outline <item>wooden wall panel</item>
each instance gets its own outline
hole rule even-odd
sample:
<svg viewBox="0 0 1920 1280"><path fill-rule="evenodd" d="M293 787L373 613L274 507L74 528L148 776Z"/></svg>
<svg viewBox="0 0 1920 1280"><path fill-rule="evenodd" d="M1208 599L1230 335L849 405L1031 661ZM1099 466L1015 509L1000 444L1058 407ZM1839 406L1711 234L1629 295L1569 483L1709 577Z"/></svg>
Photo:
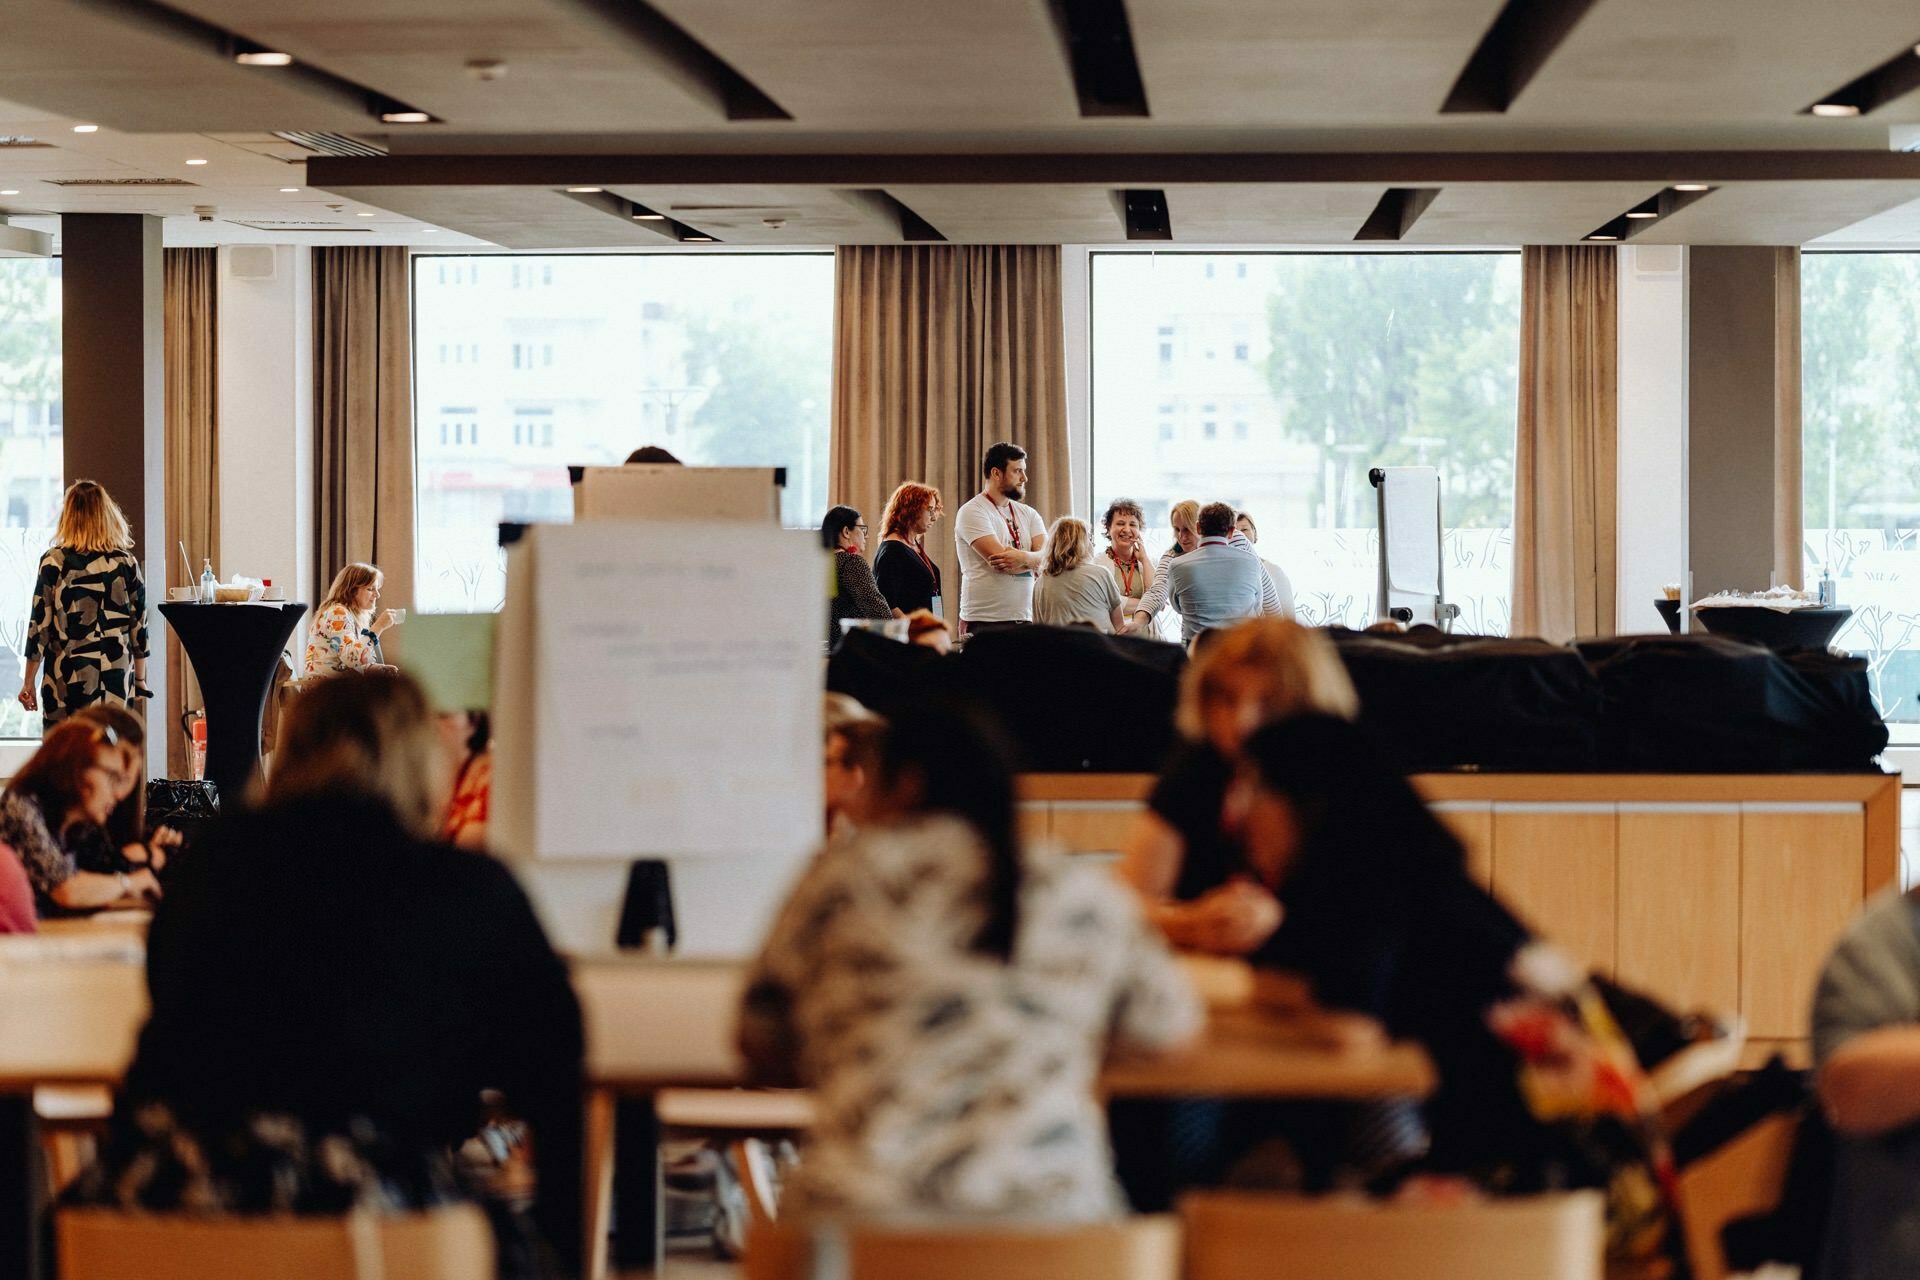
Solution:
<svg viewBox="0 0 1920 1280"><path fill-rule="evenodd" d="M1598 974L1614 974L1617 890L1615 873L1616 817L1612 805L1494 804L1492 815L1493 841L1492 885L1494 893L1543 937Z"/></svg>
<svg viewBox="0 0 1920 1280"><path fill-rule="evenodd" d="M1624 984L1640 989L1681 1011L1704 1010L1728 1016L1740 1009L1741 814L1737 806L1723 805L1701 813L1625 808L1618 814L1619 904L1616 977Z"/></svg>
<svg viewBox="0 0 1920 1280"><path fill-rule="evenodd" d="M1051 806L1051 835L1053 840L1070 851L1080 853L1118 852L1122 849L1141 811L1138 805L1066 801L1054 801Z"/></svg>
<svg viewBox="0 0 1920 1280"><path fill-rule="evenodd" d="M1493 813L1491 803L1448 802L1433 805L1434 814L1465 847L1467 866L1470 876L1483 888L1492 890Z"/></svg>
<svg viewBox="0 0 1920 1280"><path fill-rule="evenodd" d="M1850 812L1811 805L1797 807L1746 805L1742 815L1742 902L1741 929L1743 1005L1753 1037L1806 1037L1813 986L1826 955L1863 903L1862 851L1866 816L1857 808Z"/></svg>

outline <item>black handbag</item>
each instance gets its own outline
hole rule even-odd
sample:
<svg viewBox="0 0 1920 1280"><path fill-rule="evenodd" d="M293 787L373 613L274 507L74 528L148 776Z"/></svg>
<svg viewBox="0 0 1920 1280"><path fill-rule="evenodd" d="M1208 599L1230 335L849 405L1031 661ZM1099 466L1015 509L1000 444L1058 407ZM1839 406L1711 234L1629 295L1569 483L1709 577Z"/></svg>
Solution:
<svg viewBox="0 0 1920 1280"><path fill-rule="evenodd" d="M193 843L205 828L219 816L220 803L216 784L209 780L197 780L157 778L148 780L146 787L146 822L149 831L161 826L170 827L179 832L189 844Z"/></svg>

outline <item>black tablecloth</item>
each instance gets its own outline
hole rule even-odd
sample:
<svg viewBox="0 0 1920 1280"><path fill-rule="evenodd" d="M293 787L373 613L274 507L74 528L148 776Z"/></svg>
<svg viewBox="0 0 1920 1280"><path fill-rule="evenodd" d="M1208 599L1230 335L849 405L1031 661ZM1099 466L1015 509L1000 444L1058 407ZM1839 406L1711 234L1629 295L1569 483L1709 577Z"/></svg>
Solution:
<svg viewBox="0 0 1920 1280"><path fill-rule="evenodd" d="M265 704L278 660L307 604L296 602L247 604L205 604L168 602L158 608L178 636L198 678L205 700L208 745L206 776L216 784L224 805L237 802L260 767L260 742Z"/></svg>

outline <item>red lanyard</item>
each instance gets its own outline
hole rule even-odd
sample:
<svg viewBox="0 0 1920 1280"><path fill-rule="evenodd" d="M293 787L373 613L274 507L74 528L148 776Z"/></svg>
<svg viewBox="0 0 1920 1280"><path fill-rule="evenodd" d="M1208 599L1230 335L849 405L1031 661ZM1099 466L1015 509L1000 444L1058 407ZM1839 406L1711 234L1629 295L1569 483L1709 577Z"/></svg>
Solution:
<svg viewBox="0 0 1920 1280"><path fill-rule="evenodd" d="M1132 585L1135 573L1138 569L1137 562L1132 564L1122 564L1117 557L1113 557L1116 567L1122 578L1122 593L1125 598L1136 598Z"/></svg>
<svg viewBox="0 0 1920 1280"><path fill-rule="evenodd" d="M1018 518L1017 506L1010 502L1005 518L1010 532L1009 548L1017 550L1021 548L1021 536Z"/></svg>
<svg viewBox="0 0 1920 1280"><path fill-rule="evenodd" d="M933 563L919 544L909 540L907 544L912 548L927 570L930 578L936 581L938 576L937 571Z"/></svg>

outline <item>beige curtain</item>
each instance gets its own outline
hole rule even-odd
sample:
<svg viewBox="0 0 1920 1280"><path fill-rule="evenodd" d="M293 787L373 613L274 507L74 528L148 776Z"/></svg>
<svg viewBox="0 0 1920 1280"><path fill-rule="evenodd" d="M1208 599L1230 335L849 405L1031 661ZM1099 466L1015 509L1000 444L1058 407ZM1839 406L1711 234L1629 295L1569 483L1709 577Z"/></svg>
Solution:
<svg viewBox="0 0 1920 1280"><path fill-rule="evenodd" d="M414 591L414 508L409 257L404 246L316 248L313 258L314 285L315 594L323 593L343 564L362 560L380 566L385 578L383 606L411 607Z"/></svg>
<svg viewBox="0 0 1920 1280"><path fill-rule="evenodd" d="M219 559L217 352L217 249L181 248L164 251L164 367L165 413L164 442L166 544L159 559L167 570L148 586L150 597L165 599L165 587L192 585L191 568L181 561L177 547L184 543L196 568L204 556ZM179 644L167 645L166 701L158 710L166 716L168 775L183 778L189 774L188 745L179 721L185 708L202 706L201 692Z"/></svg>
<svg viewBox="0 0 1920 1280"><path fill-rule="evenodd" d="M1617 267L1615 250L1609 246L1527 246L1523 251L1522 325L1515 487L1513 633L1561 641L1615 631L1617 528Z"/></svg>
<svg viewBox="0 0 1920 1280"><path fill-rule="evenodd" d="M1776 249L1775 421L1774 574L1777 582L1797 588L1804 587L1804 530L1801 378L1802 368L1800 249L1790 246Z"/></svg>
<svg viewBox="0 0 1920 1280"><path fill-rule="evenodd" d="M1026 500L1048 520L1068 513L1070 485L1065 404L1065 363L1059 251L1057 246L868 246L837 250L830 501L857 507L873 528L876 546L884 502L898 483L911 479L939 489L949 516L930 533L928 550L941 569L948 620L957 622L960 584L951 514L981 486L980 462L988 445L1006 439L1027 448L1031 484Z"/></svg>

